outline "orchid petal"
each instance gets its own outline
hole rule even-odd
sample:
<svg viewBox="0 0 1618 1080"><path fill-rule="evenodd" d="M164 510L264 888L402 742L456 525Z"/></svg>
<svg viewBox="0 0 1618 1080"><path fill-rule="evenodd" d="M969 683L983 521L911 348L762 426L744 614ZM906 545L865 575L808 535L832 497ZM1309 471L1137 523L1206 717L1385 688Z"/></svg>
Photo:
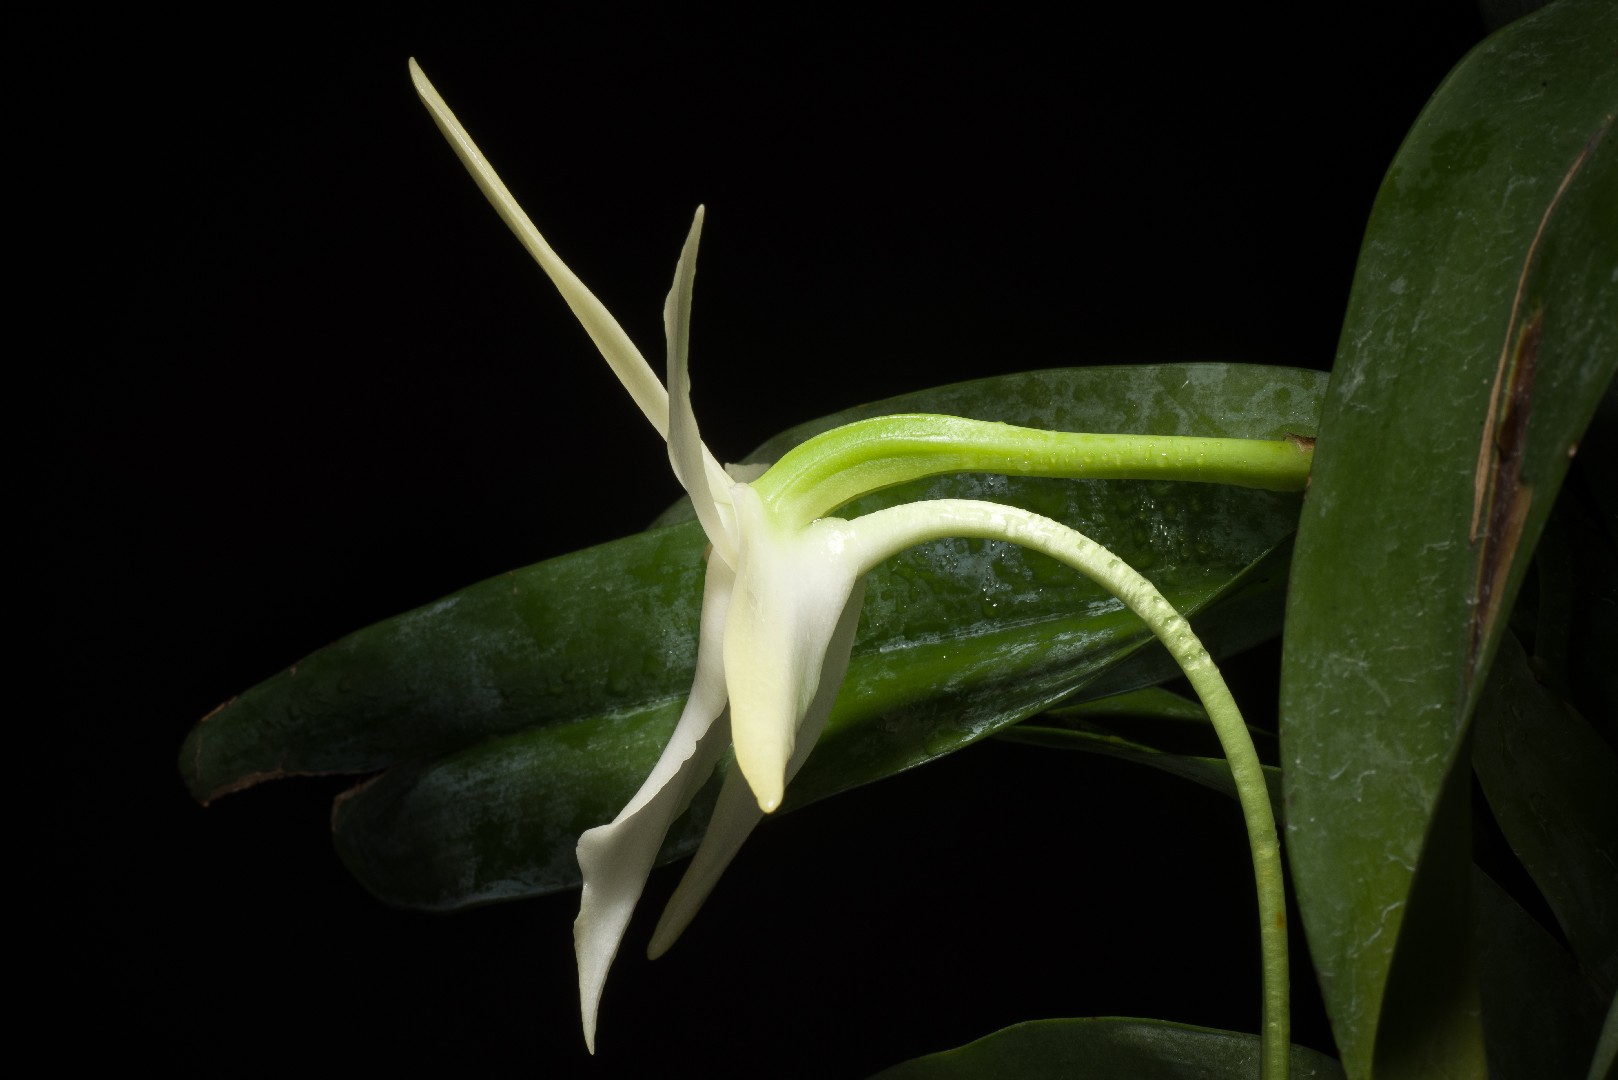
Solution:
<svg viewBox="0 0 1618 1080"><path fill-rule="evenodd" d="M664 909L648 946L648 957L655 960L671 947L694 918L723 873L764 814L739 769L732 769L726 776L702 843ZM825 656L815 697L798 730L796 747L786 770L788 784L807 760L827 722L848 667L864 594L864 579L856 583L835 628Z"/></svg>
<svg viewBox="0 0 1618 1080"><path fill-rule="evenodd" d="M647 958L656 960L669 949L689 925L747 838L765 816L740 770L733 768L725 777L700 846L666 905L654 930L647 949Z"/></svg>
<svg viewBox="0 0 1618 1080"><path fill-rule="evenodd" d="M775 522L756 491L740 484L731 492L739 530L745 538L725 630L725 653L736 760L765 813L775 810L783 797L787 767L793 755L800 726L819 687L828 648L860 572L842 552L845 522L825 518L799 530Z"/></svg>
<svg viewBox="0 0 1618 1080"><path fill-rule="evenodd" d="M611 823L585 831L576 848L584 882L579 913L574 926L583 1027L587 1046L593 1054L597 1015L606 977L669 828L717 765L725 746L726 725L714 723L725 711L726 690L722 642L723 617L731 596L734 576L726 564L710 560L705 582L695 683L669 743L643 786Z"/></svg>
<svg viewBox="0 0 1618 1080"><path fill-rule="evenodd" d="M668 446L672 469L690 496L699 521L725 564L734 567L737 560L737 542L733 529L724 520L717 501L730 489L731 481L702 443L691 404L688 360L690 317L696 259L705 209L699 206L677 265L674 283L664 303L664 319L667 345L670 416Z"/></svg>
<svg viewBox="0 0 1618 1080"><path fill-rule="evenodd" d="M408 65L415 88L436 123L494 209L551 280L631 397L661 436L667 437L669 420L668 394L656 374L612 315L553 251L412 57Z"/></svg>

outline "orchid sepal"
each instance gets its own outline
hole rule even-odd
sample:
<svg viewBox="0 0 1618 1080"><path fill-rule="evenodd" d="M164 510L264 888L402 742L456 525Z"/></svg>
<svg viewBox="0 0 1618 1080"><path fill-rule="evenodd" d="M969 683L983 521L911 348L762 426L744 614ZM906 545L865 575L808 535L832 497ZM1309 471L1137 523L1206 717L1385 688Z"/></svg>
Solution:
<svg viewBox="0 0 1618 1080"><path fill-rule="evenodd" d="M727 736L725 677L720 614L728 606L734 578L728 566L710 564L706 577L694 684L667 746L645 782L612 822L585 831L576 846L583 882L579 914L574 923L575 950L578 962L582 1024L587 1047L594 1054L596 1021L606 977L668 831L722 758Z"/></svg>

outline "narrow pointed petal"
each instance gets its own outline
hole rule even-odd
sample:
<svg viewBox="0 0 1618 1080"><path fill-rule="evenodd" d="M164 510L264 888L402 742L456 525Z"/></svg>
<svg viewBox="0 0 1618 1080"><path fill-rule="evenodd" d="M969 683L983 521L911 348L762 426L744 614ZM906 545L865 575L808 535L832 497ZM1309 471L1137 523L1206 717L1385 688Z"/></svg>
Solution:
<svg viewBox="0 0 1618 1080"><path fill-rule="evenodd" d="M739 530L745 538L726 626L725 650L736 761L765 813L779 806L802 718L806 716L820 683L828 648L861 570L841 552L844 522L825 518L803 529L786 529L771 519L756 491L740 485L731 492Z"/></svg>
<svg viewBox="0 0 1618 1080"><path fill-rule="evenodd" d="M439 128L500 217L546 273L611 368L659 434L668 437L668 396L660 380L613 316L553 251L412 57L408 65L415 88Z"/></svg>
<svg viewBox="0 0 1618 1080"><path fill-rule="evenodd" d="M598 1010L607 974L667 832L723 756L728 725L713 723L724 712L726 695L721 631L734 580L730 569L711 559L706 577L696 679L671 739L646 782L612 823L588 830L579 840L578 853L584 888L574 932L579 974L582 1025L587 1046L593 1054Z"/></svg>
<svg viewBox="0 0 1618 1080"><path fill-rule="evenodd" d="M670 414L668 437L669 458L675 474L691 498L696 514L715 549L727 565L734 566L737 559L737 541L724 519L718 501L731 488L731 481L702 443L691 404L688 360L690 319L696 262L705 208L698 208L678 262L674 282L664 304L664 318L667 343Z"/></svg>
<svg viewBox="0 0 1618 1080"><path fill-rule="evenodd" d="M703 841L661 915L648 947L648 957L656 959L669 949L691 922L746 839L764 815L740 770L734 768L726 777ZM806 762L827 721L848 668L864 592L864 580L855 585L834 632L821 671L821 680L813 701L798 731L797 745L787 766L788 783Z"/></svg>
<svg viewBox="0 0 1618 1080"><path fill-rule="evenodd" d="M661 915L647 949L648 958L656 960L667 951L689 925L748 836L765 815L740 771L734 767L726 776L701 844Z"/></svg>

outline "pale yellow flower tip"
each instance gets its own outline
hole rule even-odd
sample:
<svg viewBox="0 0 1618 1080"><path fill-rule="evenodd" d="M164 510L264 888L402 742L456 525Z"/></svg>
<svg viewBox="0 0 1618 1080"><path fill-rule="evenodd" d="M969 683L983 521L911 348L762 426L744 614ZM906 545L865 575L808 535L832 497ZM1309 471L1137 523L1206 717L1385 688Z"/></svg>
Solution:
<svg viewBox="0 0 1618 1080"><path fill-rule="evenodd" d="M772 654L770 627L749 623L733 603L725 635L725 661L730 700L732 736L737 766L751 789L760 809L769 814L782 803L789 760L792 756L801 709L791 669ZM738 583L738 593L743 593L748 583Z"/></svg>
<svg viewBox="0 0 1618 1080"><path fill-rule="evenodd" d="M786 764L792 746L783 744L782 735L790 736L790 727L777 725L785 731L771 731L763 746L755 739L736 739L735 725L737 713L733 691L732 702L733 744L736 756L736 766L752 791L760 809L767 814L779 808L784 797Z"/></svg>

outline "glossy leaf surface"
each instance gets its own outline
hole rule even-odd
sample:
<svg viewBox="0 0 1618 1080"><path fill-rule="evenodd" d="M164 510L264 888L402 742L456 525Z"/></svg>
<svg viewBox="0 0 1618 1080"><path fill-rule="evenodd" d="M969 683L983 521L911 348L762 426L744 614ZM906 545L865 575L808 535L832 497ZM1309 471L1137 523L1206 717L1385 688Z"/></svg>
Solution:
<svg viewBox="0 0 1618 1080"><path fill-rule="evenodd" d="M1060 711L1062 716L1070 718L1102 717L1143 718L1187 721L1199 724L1208 724L1207 712L1199 702L1164 688L1154 686L1066 707Z"/></svg>
<svg viewBox="0 0 1618 1080"><path fill-rule="evenodd" d="M1618 360L1618 141L1608 136L1618 92L1610 42L1618 38L1618 10L1608 3L1569 0L1516 23L1474 50L1452 73L1423 112L1387 174L1369 223L1343 332L1293 568L1282 677L1282 753L1288 805L1288 847L1313 956L1348 1075L1414 1075L1482 1065L1475 997L1465 959L1402 929L1454 926L1469 900L1469 859L1434 847L1466 844L1464 787L1470 773L1458 759L1472 710L1529 555L1576 445ZM1379 1047L1379 1029L1396 995L1401 1002L1399 1046ZM1396 950L1426 950L1427 962L1395 965ZM1439 807L1459 802L1455 826L1439 823ZM1416 920L1417 901L1434 906L1430 919ZM1456 934L1454 948L1470 949L1468 935Z"/></svg>
<svg viewBox="0 0 1618 1080"><path fill-rule="evenodd" d="M581 829L611 818L654 761L692 678L704 540L694 524L659 529L505 575L352 635L226 704L191 733L180 761L195 794L205 800L265 778L296 773L389 771L341 799L335 817L339 847L366 885L395 904L443 909L576 885L573 845ZM898 771L953 750L1063 698L1149 640L1137 621L1075 574L1007 546L948 540L911 551L872 573L848 683L821 744L787 795L791 806ZM1141 567L1183 609L1196 612L1228 592L1239 624L1222 630L1214 610L1211 637L1244 641L1275 633L1280 576L1275 553L1285 551L1296 518L1297 496L1183 484L1061 481L970 476L937 478L879 493L848 508L849 515L917 497L992 497L1075 523ZM1130 427L1171 432L1269 436L1311 432L1323 380L1314 373L1217 365L1045 372L950 387L879 408L945 408L1067 429ZM703 815L701 798L690 821L675 831L665 856L690 848Z"/></svg>
<svg viewBox="0 0 1618 1080"><path fill-rule="evenodd" d="M335 842L349 867L374 893L395 904L439 910L572 888L579 883L574 847L579 829L610 819L655 762L684 701L678 698L607 716L587 716L475 745L451 755L400 765L341 799L334 815ZM1086 688L1085 682L1151 640L1135 619L1121 611L1073 617L1058 616L884 649L881 643L857 646L843 690L816 751L787 791L786 810L948 754ZM664 844L663 860L691 852L699 841L717 786L710 783ZM1217 593L1165 592L1196 623L1221 624L1225 602ZM1257 572L1265 589L1279 580L1266 559L1231 584L1239 602L1251 573Z"/></svg>
<svg viewBox="0 0 1618 1080"><path fill-rule="evenodd" d="M880 1072L873 1080L995 1080L1013 1077L1023 1080L1065 1080L1129 1078L1138 1080L1250 1080L1259 1073L1259 1043L1256 1036L1154 1020L1123 1018L1089 1018L1038 1021L1015 1025L961 1047L912 1060ZM1343 1074L1338 1061L1303 1047L1292 1046L1289 1075L1297 1080L1338 1080Z"/></svg>

